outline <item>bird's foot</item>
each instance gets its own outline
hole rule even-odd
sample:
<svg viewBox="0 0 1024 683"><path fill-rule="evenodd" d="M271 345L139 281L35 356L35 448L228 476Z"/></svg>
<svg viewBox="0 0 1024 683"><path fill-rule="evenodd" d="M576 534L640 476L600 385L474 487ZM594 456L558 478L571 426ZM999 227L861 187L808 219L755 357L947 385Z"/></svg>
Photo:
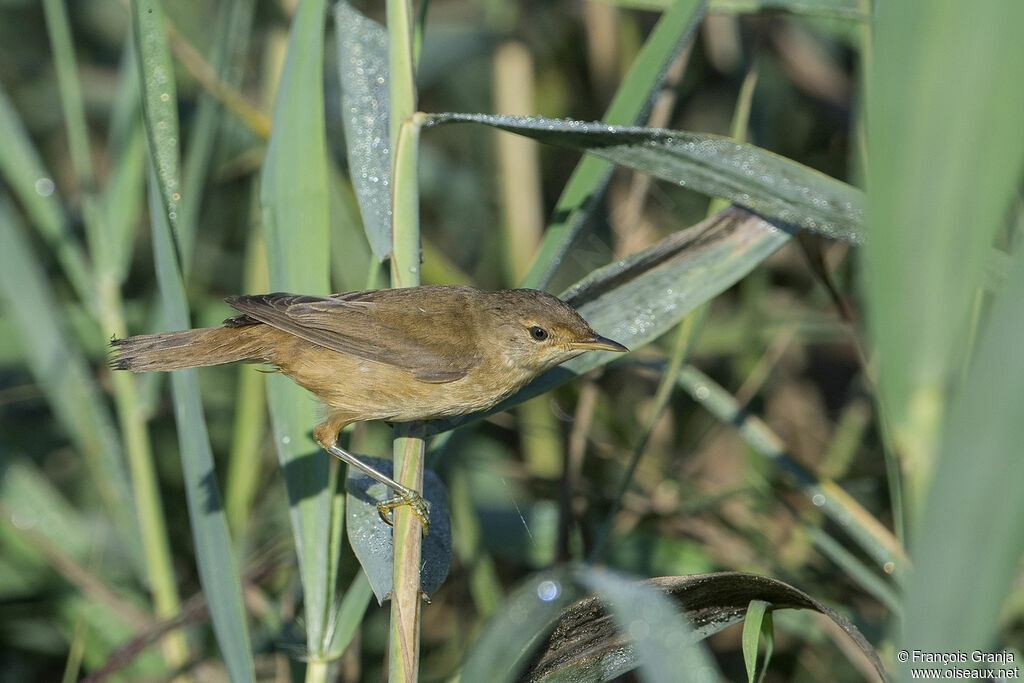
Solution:
<svg viewBox="0 0 1024 683"><path fill-rule="evenodd" d="M409 506L412 512L421 524L423 536L427 536L429 525L429 515L427 503L421 495L410 490L392 498L377 502L376 506L378 513L383 521L392 526L394 525L393 516L393 509L405 505Z"/></svg>

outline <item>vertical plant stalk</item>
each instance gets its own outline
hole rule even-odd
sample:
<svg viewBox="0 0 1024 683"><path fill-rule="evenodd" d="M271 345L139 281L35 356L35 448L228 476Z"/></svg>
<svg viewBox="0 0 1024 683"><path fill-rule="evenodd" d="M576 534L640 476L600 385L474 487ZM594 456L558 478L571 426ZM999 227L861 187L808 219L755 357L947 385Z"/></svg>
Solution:
<svg viewBox="0 0 1024 683"><path fill-rule="evenodd" d="M71 161L82 198L83 214L89 250L94 266L94 290L97 300L94 306L84 302L89 310L94 310L103 332L122 337L126 336L118 265L112 261L117 251L111 229L104 220L97 194L81 88L76 68L71 31L63 0L46 0L43 5L59 86ZM113 377L114 396L121 434L128 459L134 503L139 526L145 572L153 595L154 611L158 618L170 618L178 612L180 605L172 564L166 525L153 464L152 450L144 416L140 410L134 377L127 373L115 373ZM190 655L182 631L175 630L162 639L163 656L169 668L176 669L184 665Z"/></svg>
<svg viewBox="0 0 1024 683"><path fill-rule="evenodd" d="M394 162L392 177L392 232L391 279L393 287L417 286L420 281L419 195L417 175L420 117L414 116L416 95L414 78L413 37L413 16L410 0L388 0L386 5L389 48L390 139ZM389 681L413 682L418 679L420 615L420 596L419 592L422 528L408 506L399 506L393 513L393 592L391 598L391 624L389 648ZM419 424L396 425L393 449L395 478L401 484L418 491L422 490L425 444Z"/></svg>
<svg viewBox="0 0 1024 683"><path fill-rule="evenodd" d="M399 506L394 513L393 544L393 592L391 598L391 635L389 649L389 681L416 681L418 677L420 602L421 524L408 506ZM419 285L419 240L417 171L420 117L415 116L402 125L397 145L393 189L393 227L392 286L399 287ZM419 423L396 425L393 450L395 479L403 485L417 491L422 491L425 443Z"/></svg>

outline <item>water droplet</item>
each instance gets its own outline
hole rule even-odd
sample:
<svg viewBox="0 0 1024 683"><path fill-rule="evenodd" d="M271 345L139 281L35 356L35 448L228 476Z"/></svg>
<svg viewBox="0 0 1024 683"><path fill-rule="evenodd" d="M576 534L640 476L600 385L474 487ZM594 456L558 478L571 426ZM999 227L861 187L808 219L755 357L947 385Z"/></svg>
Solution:
<svg viewBox="0 0 1024 683"><path fill-rule="evenodd" d="M10 519L12 525L19 529L30 529L36 526L37 517L31 514L26 514L22 512L12 512Z"/></svg>
<svg viewBox="0 0 1024 683"><path fill-rule="evenodd" d="M40 196L47 197L52 195L55 189L55 186L53 180L47 177L40 177L35 183L34 189Z"/></svg>
<svg viewBox="0 0 1024 683"><path fill-rule="evenodd" d="M537 594L539 599L545 602L549 602L557 598L561 592L560 585L554 581L548 580L544 580L537 586Z"/></svg>
<svg viewBox="0 0 1024 683"><path fill-rule="evenodd" d="M282 437L281 442L286 445L290 443L290 440L291 442L290 436L286 435Z"/></svg>
<svg viewBox="0 0 1024 683"><path fill-rule="evenodd" d="M822 494L819 493L812 496L812 502L815 506L820 507L824 505L826 501L826 497Z"/></svg>
<svg viewBox="0 0 1024 683"><path fill-rule="evenodd" d="M168 93L162 93L160 96L160 100L163 102L168 102L170 98Z"/></svg>

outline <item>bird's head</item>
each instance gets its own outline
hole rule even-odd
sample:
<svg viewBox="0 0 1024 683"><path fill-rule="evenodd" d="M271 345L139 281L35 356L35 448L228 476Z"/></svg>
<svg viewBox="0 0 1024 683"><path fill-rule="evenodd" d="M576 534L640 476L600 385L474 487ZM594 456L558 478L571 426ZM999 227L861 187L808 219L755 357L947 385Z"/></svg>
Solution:
<svg viewBox="0 0 1024 683"><path fill-rule="evenodd" d="M570 306L556 297L538 290L518 289L493 292L494 302L486 308L490 318L488 327L497 331L492 352L497 351L505 364L520 371L535 375L590 350L601 350L627 353L627 348L617 342L601 336Z"/></svg>

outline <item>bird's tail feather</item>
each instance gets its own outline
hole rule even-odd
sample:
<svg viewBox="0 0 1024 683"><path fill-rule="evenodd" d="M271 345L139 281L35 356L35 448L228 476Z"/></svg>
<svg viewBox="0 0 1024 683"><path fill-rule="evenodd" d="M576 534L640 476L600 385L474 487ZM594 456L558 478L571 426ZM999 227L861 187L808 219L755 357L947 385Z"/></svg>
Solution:
<svg viewBox="0 0 1024 683"><path fill-rule="evenodd" d="M247 360L264 361L265 347L258 335L252 334L244 328L219 326L215 327L142 335L121 339L112 339L110 345L113 350L109 363L114 370L128 370L136 372L173 370L192 367L216 365Z"/></svg>

